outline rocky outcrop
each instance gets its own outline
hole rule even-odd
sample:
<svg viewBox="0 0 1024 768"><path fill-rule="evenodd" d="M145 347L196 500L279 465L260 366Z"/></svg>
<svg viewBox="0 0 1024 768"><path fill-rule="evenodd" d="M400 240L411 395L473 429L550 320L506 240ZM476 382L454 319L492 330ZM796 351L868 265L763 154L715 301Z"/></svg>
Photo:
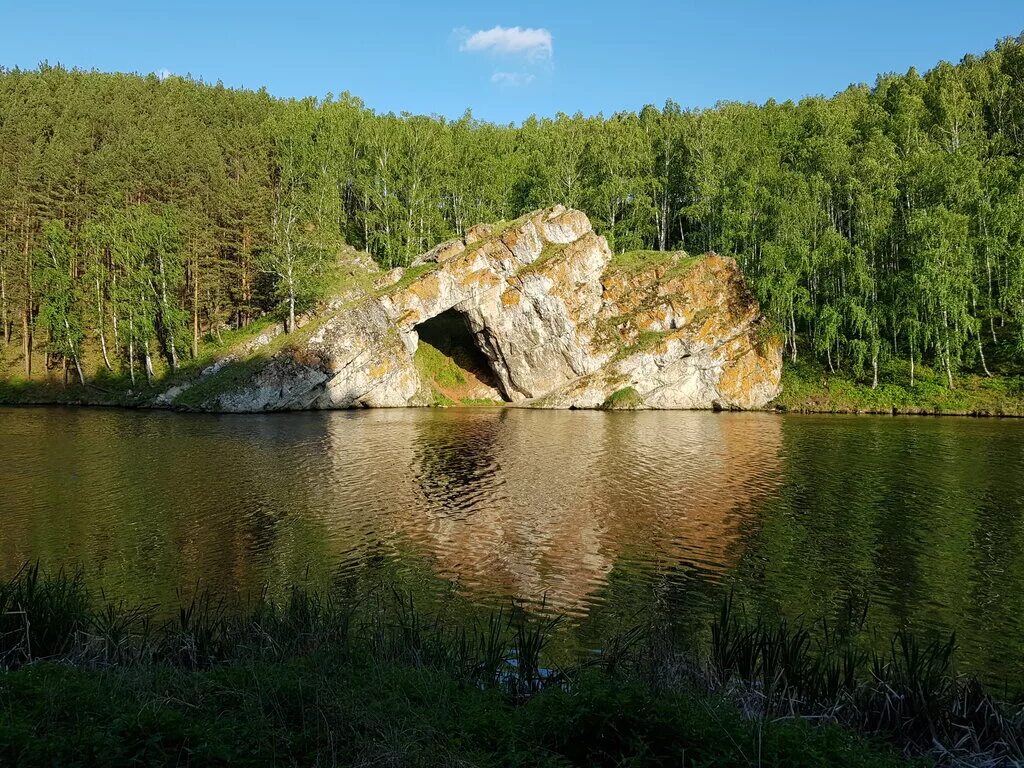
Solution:
<svg viewBox="0 0 1024 768"><path fill-rule="evenodd" d="M267 342L209 370L197 381L164 396L175 404L203 410L246 411L422 405L438 402L429 374L420 363L420 334L440 318L461 318L469 341L491 370L494 392L513 405L560 408L758 408L778 394L781 365L780 345L766 333L764 320L733 259L710 254L696 259L681 253L634 253L613 257L604 238L595 234L585 214L557 206L500 226L476 225L462 238L438 245L407 269L360 277L291 335L268 335Z"/></svg>

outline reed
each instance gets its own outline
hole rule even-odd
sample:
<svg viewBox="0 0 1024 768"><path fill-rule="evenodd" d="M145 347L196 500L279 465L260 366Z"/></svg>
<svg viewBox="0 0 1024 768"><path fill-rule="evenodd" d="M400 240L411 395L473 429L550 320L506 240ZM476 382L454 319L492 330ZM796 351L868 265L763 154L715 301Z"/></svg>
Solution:
<svg viewBox="0 0 1024 768"><path fill-rule="evenodd" d="M165 669L194 675L235 668L278 669L302 659L323 659L352 668L421 670L429 679L451 681L466 689L495 693L514 706L565 695L582 700L607 683L645 692L644 708L663 695L729 702L745 721L763 728L781 720L835 723L855 732L885 739L907 755L925 755L950 762L968 760L998 764L1024 760L1024 715L1019 702L998 702L976 679L956 673L956 638L922 641L906 631L897 631L883 651L872 650L865 606L850 606L838 619L813 624L744 613L732 594L726 595L707 630L708 644L671 642L659 627L638 625L608 639L597 653L570 659L552 648L564 619L530 614L516 604L460 620L441 609L426 610L411 594L388 588L353 594L294 587L278 602L262 593L249 603L233 604L205 589L179 596L181 607L171 619L157 623L153 608L133 607L91 596L80 571L44 572L37 564L27 566L0 588L0 670L0 683L50 660L69 668L105 673L135 671L151 675Z"/></svg>
<svg viewBox="0 0 1024 768"><path fill-rule="evenodd" d="M717 617L712 624L708 682L712 688L727 690L749 716L765 718L781 716L824 718L848 725L861 732L880 735L900 745L907 754L936 754L954 760L1015 765L1024 759L1024 713L1021 702L997 702L976 678L956 673L956 636L926 642L901 629L891 637L887 651L864 650L866 606L861 610L859 619L840 628L824 623L817 643L806 625L760 616L750 619L739 614L731 593L723 600Z"/></svg>

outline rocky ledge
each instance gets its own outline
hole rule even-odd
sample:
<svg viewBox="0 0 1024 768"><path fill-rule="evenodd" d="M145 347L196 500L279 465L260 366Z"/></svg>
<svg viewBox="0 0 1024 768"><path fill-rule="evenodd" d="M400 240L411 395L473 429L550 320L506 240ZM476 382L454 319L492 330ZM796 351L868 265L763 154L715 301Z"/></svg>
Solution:
<svg viewBox="0 0 1024 768"><path fill-rule="evenodd" d="M377 274L366 259L351 258L346 286L291 334L268 331L206 369L200 376L163 393L159 404L196 410L238 412L496 402L547 408L751 409L762 407L780 392L781 352L733 259L712 254L694 258L684 253L636 252L614 256L582 212L557 206L499 226L477 225L462 238L441 244L405 268Z"/></svg>

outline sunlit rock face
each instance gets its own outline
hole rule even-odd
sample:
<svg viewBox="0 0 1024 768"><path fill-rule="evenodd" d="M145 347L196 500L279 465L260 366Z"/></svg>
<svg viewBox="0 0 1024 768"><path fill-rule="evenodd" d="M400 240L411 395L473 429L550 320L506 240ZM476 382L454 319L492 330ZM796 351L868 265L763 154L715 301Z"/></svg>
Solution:
<svg viewBox="0 0 1024 768"><path fill-rule="evenodd" d="M609 271L603 277L602 307L598 322L604 334L599 340L611 353L610 360L597 371L574 380L543 397L545 406L590 408L603 406L666 409L759 409L780 393L781 351L777 341L768 337L766 323L734 259L710 254L695 260L682 253L650 269Z"/></svg>
<svg viewBox="0 0 1024 768"><path fill-rule="evenodd" d="M499 226L476 225L461 238L435 247L405 270L395 269L339 296L308 319L305 326L275 352L255 350L210 373L223 381L199 381L210 396L175 400L201 410L244 411L425 405L432 402L430 381L417 362L418 326L451 310L462 317L496 384L495 393L514 405L556 408L759 408L779 393L781 346L766 334L762 316L734 260L712 254L695 259L679 252L650 262L618 264L583 212L556 206Z"/></svg>

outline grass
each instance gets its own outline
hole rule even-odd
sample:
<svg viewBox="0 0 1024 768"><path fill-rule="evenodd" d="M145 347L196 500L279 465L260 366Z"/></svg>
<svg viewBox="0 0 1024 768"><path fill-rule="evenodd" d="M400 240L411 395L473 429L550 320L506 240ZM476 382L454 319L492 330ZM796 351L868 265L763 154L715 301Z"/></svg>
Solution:
<svg viewBox="0 0 1024 768"><path fill-rule="evenodd" d="M368 293L372 291L375 281L380 278L382 272L369 254L350 247L345 247L336 262L327 269L315 289L312 299L314 304L323 302L336 297L354 292L359 293Z"/></svg>
<svg viewBox="0 0 1024 768"><path fill-rule="evenodd" d="M802 361L797 363L786 362L783 367L782 394L771 404L779 410L802 412L1024 416L1024 378L1017 376L996 376L991 378L974 374L960 374L955 377L955 389L949 389L944 373L921 365L915 366L915 383L911 387L909 365L906 361L892 361L881 368L878 388L872 388L870 378L855 378L847 373L832 373L815 361Z"/></svg>
<svg viewBox="0 0 1024 768"><path fill-rule="evenodd" d="M449 407L455 404L454 400L441 390L455 388L466 384L465 372L457 364L455 360L425 341L419 341L414 357L414 363L420 375L421 381L426 382L430 389L429 398L431 407Z"/></svg>
<svg viewBox="0 0 1024 768"><path fill-rule="evenodd" d="M546 265L555 260L563 254L570 244L546 243L541 252L535 260L521 267L516 273L516 277L522 278L540 272Z"/></svg>
<svg viewBox="0 0 1024 768"><path fill-rule="evenodd" d="M632 342L628 344L624 343L617 329L618 325L626 323L628 321L620 316L607 321L599 332L604 340L615 340L619 345L612 358L615 361L625 360L632 355L653 350L669 336L673 331L662 331L642 330L638 332Z"/></svg>
<svg viewBox="0 0 1024 768"><path fill-rule="evenodd" d="M674 253L668 251L646 250L634 250L614 254L609 264L609 268L622 271L637 272L646 270L670 262Z"/></svg>
<svg viewBox="0 0 1024 768"><path fill-rule="evenodd" d="M18 766L152 765L298 765L505 766L735 766L758 765L879 767L905 764L890 751L831 726L818 727L797 721L755 723L743 719L727 702L672 693L655 697L643 684L622 684L597 672L579 678L572 693L551 687L521 702L501 690L467 686L440 669L319 653L270 664L245 663L196 673L173 669L88 670L45 664L8 675L0 694L0 762Z"/></svg>
<svg viewBox="0 0 1024 768"><path fill-rule="evenodd" d="M210 403L220 394L235 390L246 383L278 353L289 348L298 348L316 332L330 316L317 315L290 334L279 332L272 336L267 343L247 352L240 352L244 347L264 334L269 334L282 322L280 313L272 313L243 328L223 332L218 338L208 337L200 346L198 356L184 360L178 372L171 372L159 355L154 354L153 360L156 371L152 384L148 383L141 371L137 371L134 385L126 373L112 373L101 367L92 372L84 387L70 380L67 386L51 379L36 378L29 380L10 370L6 377L0 376L0 404L29 404L40 403L135 406L145 405L174 386L187 386L173 401L175 408L196 409ZM214 363L225 358L232 358L214 373L201 377L201 372Z"/></svg>
<svg viewBox="0 0 1024 768"><path fill-rule="evenodd" d="M670 266L665 275L665 279L670 279L684 273L700 261L704 257L698 256L691 256L681 251L636 250L614 254L608 266L609 271L621 273L635 274L655 269L662 266Z"/></svg>
<svg viewBox="0 0 1024 768"><path fill-rule="evenodd" d="M455 405L488 407L505 405L501 401L488 398L465 395L466 391L473 392L475 381L470 380L470 372L475 364L470 353L462 347L456 346L446 353L421 337L414 356L414 363L422 381L429 385L428 404L434 407L450 407Z"/></svg>
<svg viewBox="0 0 1024 768"><path fill-rule="evenodd" d="M197 379L198 373L195 369L184 380L192 379L192 383L174 399L174 405L179 408L194 409L211 404L222 394L239 390L252 380L253 376L268 364L275 355L289 348L299 349L322 325L329 318L320 315L289 334L282 332L271 338L269 342L242 356L226 363L218 371ZM254 339L261 334L253 333L248 336Z"/></svg>
<svg viewBox="0 0 1024 768"><path fill-rule="evenodd" d="M399 279L393 284L381 288L375 293L378 297L392 294L404 290L417 280L428 274L437 270L440 266L435 262L428 262L423 264L406 268Z"/></svg>
<svg viewBox="0 0 1024 768"><path fill-rule="evenodd" d="M20 340L12 341L11 345L0 344L0 404L79 404L102 405L138 405L157 392L156 381L165 377L162 361L154 358L157 376L153 387L149 386L141 369L141 361L137 361L137 380L133 386L127 371L108 371L103 364L98 340L87 339L84 344L83 369L86 379L85 387L80 385L72 368L65 380L62 367L51 369L46 368L47 357L40 339L33 350L33 375L31 379L25 377L23 370L24 361Z"/></svg>
<svg viewBox="0 0 1024 768"><path fill-rule="evenodd" d="M749 625L728 601L713 633L712 651L706 662L663 640L660 627L639 627L607 640L600 652L576 659L559 658L551 642L562 620L529 616L515 606L456 619L442 608L427 613L409 596L383 587L354 593L336 589L317 592L295 588L278 604L263 595L245 606L229 605L205 592L184 601L175 618L158 625L152 612L95 599L78 573L46 574L33 565L0 589L0 764L73 766L98 764L285 765L702 766L780 765L894 766L906 763L878 734L913 745L921 727L911 720L923 712L929 725L944 722L947 692L959 689L939 653L892 671L888 658L878 662L894 692L921 691L899 711L900 732L883 720L869 737L853 732L843 712L830 719L781 706L811 708L794 698L799 668L829 669L811 656L799 628L773 629L769 623ZM765 681L781 694L764 697Z"/></svg>
<svg viewBox="0 0 1024 768"><path fill-rule="evenodd" d="M149 403L154 397L177 385L198 382L176 399L176 404L189 408L198 406L259 369L271 355L308 337L322 319L316 316L292 335L278 334L265 346L243 355L211 377L197 381L201 372L218 360L225 358L284 322L284 309L280 307L242 327L207 334L200 342L197 356L189 357L191 338L179 340L180 368L174 373L155 347L152 357L155 375L152 384L147 382L136 349L136 382L124 371L110 372L103 366L99 340L91 335L84 342L83 364L87 385L79 385L72 374L65 386L62 371L47 371L44 367L46 355L38 342L33 357L35 372L31 381L21 374L23 363L20 345L0 346L0 404L52 403L137 406ZM372 293L374 281L381 277L368 256L347 247L321 276L311 295L305 298L300 309L305 313L331 299L347 296L354 302Z"/></svg>
<svg viewBox="0 0 1024 768"><path fill-rule="evenodd" d="M249 381L277 354L289 348L299 348L326 320L327 316L316 316L291 334L277 333L268 343L249 352L238 353L243 347L282 322L283 316L279 310L257 320L244 328L230 330L204 340L195 359L185 359L181 368L172 373L157 353L152 358L157 372L151 385L139 371L133 385L128 376L112 374L102 367L87 372L87 383L84 387L69 379L68 384L38 375L32 380L26 380L17 373L16 348L0 348L0 364L7 363L7 375L0 375L0 404L56 403L102 405L143 405L174 386L185 385L185 389L174 398L173 406L185 409L197 409L213 403L219 395L236 390ZM340 262L326 278L319 300L349 291L365 296L372 287L372 281L377 275L346 261ZM437 354L438 359L416 360L425 365L442 386L460 386L466 383L458 363ZM398 282L377 292L378 296L400 290L439 267L434 262L407 269ZM217 361L234 357L214 373L200 377L201 372ZM456 401L437 391L434 400L435 405L454 405ZM98 347L86 357L94 361L99 359ZM36 352L37 365L43 361L43 353ZM3 354L13 359L5 361ZM475 400L464 404L476 405Z"/></svg>
<svg viewBox="0 0 1024 768"><path fill-rule="evenodd" d="M744 708L757 713L803 710L844 722L864 732L886 734L890 739L925 749L930 740L973 755L1009 747L1010 757L1022 757L1024 722L1020 712L998 705L977 682L954 673L955 637L936 638L924 643L905 630L898 630L883 653L867 650L864 645L866 605L855 611L848 604L846 614L813 635L808 625L762 616L751 620L742 615L729 595L722 603L719 617L712 623L710 668L718 683L727 686L737 682Z"/></svg>
<svg viewBox="0 0 1024 768"><path fill-rule="evenodd" d="M461 405L468 406L495 407L502 407L506 404L502 401L489 398L467 398L463 398L459 401Z"/></svg>
<svg viewBox="0 0 1024 768"><path fill-rule="evenodd" d="M614 392L607 397L600 407L607 410L623 410L634 409L642 404L642 398L636 390L632 387L625 387Z"/></svg>
<svg viewBox="0 0 1024 768"><path fill-rule="evenodd" d="M209 336L200 343L197 357L183 360L178 371L172 372L159 354L154 349L153 360L155 375L151 385L139 367L134 384L127 372L109 372L101 363L88 372L84 388L71 378L66 386L41 370L29 381L14 369L9 367L6 375L0 375L0 404L54 403L133 406L145 404L157 395L174 386L196 380L204 369L272 329L282 321L278 313L271 313L242 328L224 331L217 337ZM259 349L241 361L229 364L211 378L199 381L179 397L183 406L195 406L202 402L201 394L205 391L215 394L226 390L265 357L265 349L283 347L286 338L283 333L272 339L268 347ZM45 357L38 349L34 360L39 365ZM87 359L99 362L98 347ZM20 366L20 358L14 363Z"/></svg>
<svg viewBox="0 0 1024 768"><path fill-rule="evenodd" d="M499 239L508 231L513 228L521 227L528 219L530 215L525 215L513 220L501 220L494 224L490 225L490 234L466 246L465 255L473 255L477 250L487 244Z"/></svg>
<svg viewBox="0 0 1024 768"><path fill-rule="evenodd" d="M148 390L144 384L130 394L131 384L127 377L119 379L88 380L85 388L70 380L66 388L62 383L34 378L30 381L19 375L13 375L0 379L0 405L64 404L73 405L83 404L94 405L134 405L142 402L143 398L136 396L136 392ZM108 388L113 383L113 389Z"/></svg>
<svg viewBox="0 0 1024 768"><path fill-rule="evenodd" d="M175 405L188 408L195 408L240 385L261 369L274 355L288 347L296 347L309 338L322 324L325 318L318 315L290 334L278 333L266 344L225 365L213 375L196 380L200 372L209 366L283 323L285 318L283 309L279 308L244 327L223 332L216 338L208 338L200 348L199 355L174 376L164 377L156 391L161 391L180 383L194 381L189 388L175 399ZM347 249L326 272L307 303L317 306L332 298L347 295L363 296L368 295L380 273L360 265L357 260L361 254L353 249ZM368 261L370 256L362 254Z"/></svg>
<svg viewBox="0 0 1024 768"><path fill-rule="evenodd" d="M415 363L421 374L428 380L445 387L453 387L465 384L467 380L464 371L458 364L454 358L447 355L432 345L426 342L421 342L417 347L415 355Z"/></svg>
<svg viewBox="0 0 1024 768"><path fill-rule="evenodd" d="M671 331L654 331L635 328L637 316L663 302L664 298L660 292L662 286L673 279L686 273L703 260L703 256L692 257L681 251L673 252L667 251L637 250L614 254L606 270L606 275L621 275L628 279L638 276L642 277L637 284L630 287L622 303L629 308L626 314L604 318L598 322L597 336L601 343L615 348L613 360L620 361L634 354L654 349ZM631 331L637 335L631 343L626 344L624 340ZM704 319L698 316L689 321L696 328ZM659 278L654 272L660 267L666 268Z"/></svg>
<svg viewBox="0 0 1024 768"><path fill-rule="evenodd" d="M258 353L246 359L228 362L214 373L198 380L178 395L174 400L174 405L180 408L193 409L202 407L207 404L213 404L218 397L227 392L236 391L251 381L252 377L266 366L270 358L264 354Z"/></svg>
<svg viewBox="0 0 1024 768"><path fill-rule="evenodd" d="M275 312L256 319L248 325L242 328L234 328L224 331L217 337L208 337L200 347L198 357L188 362L185 373L193 373L209 366L233 349L253 341L263 334L274 332L275 327L283 322L283 313Z"/></svg>

